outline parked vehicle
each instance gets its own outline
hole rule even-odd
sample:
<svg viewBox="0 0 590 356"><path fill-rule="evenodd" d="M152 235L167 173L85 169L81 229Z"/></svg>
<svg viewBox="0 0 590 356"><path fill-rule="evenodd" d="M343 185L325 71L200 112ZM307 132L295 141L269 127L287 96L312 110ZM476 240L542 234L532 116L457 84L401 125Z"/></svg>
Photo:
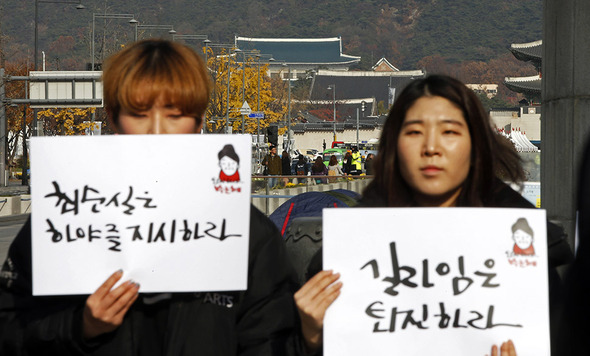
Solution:
<svg viewBox="0 0 590 356"><path fill-rule="evenodd" d="M323 153L323 162L327 167L329 164L329 162L332 155L335 155L337 159L340 166L342 168L342 164L343 158L348 149L344 148L332 148L330 149L326 149Z"/></svg>

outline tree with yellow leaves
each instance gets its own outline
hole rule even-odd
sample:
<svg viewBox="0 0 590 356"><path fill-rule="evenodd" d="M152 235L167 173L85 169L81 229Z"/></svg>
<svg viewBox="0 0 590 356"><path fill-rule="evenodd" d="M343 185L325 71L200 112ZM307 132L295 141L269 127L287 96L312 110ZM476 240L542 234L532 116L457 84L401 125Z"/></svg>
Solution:
<svg viewBox="0 0 590 356"><path fill-rule="evenodd" d="M248 102L252 110L264 112L265 118L259 120L261 133L272 123L282 122L286 116L286 101L278 100L271 89L271 81L267 75L268 65L260 63L253 56L246 56L246 62L237 61L242 58L240 54L230 54L226 48L216 55L209 46L208 61L207 66L212 77L213 83L210 102L206 112L207 132L225 132L226 120L229 111L229 121L233 132L241 132L243 117L239 110L242 106L244 101ZM246 117L244 123L245 133L257 134L258 120ZM228 88L229 90L229 106L228 103ZM258 84L260 80L260 93ZM258 105L258 97L260 97L260 102Z"/></svg>
<svg viewBox="0 0 590 356"><path fill-rule="evenodd" d="M95 109L96 108L63 108L59 109L55 108L51 108L38 112L38 117L44 119L44 128L45 134L50 136L63 135L84 135L87 129L93 130L103 124L99 121L91 122L91 116Z"/></svg>

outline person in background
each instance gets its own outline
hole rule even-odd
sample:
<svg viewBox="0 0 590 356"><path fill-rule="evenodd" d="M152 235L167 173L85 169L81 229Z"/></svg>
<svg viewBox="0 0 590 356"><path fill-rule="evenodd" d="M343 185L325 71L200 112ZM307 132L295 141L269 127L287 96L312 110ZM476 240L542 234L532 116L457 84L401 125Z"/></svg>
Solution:
<svg viewBox="0 0 590 356"><path fill-rule="evenodd" d="M275 175L282 175L282 163L281 159L277 154L277 149L275 145L271 145L268 153L263 160L262 164L266 166L268 170L268 175L274 176ZM273 178L269 178L269 185L271 189L276 186L278 182L278 178L271 177Z"/></svg>
<svg viewBox="0 0 590 356"><path fill-rule="evenodd" d="M344 172L343 172L341 167L340 166L337 158L335 154L330 157L328 168L328 175L331 176L340 176L344 175ZM337 182L337 178L328 178L329 183Z"/></svg>
<svg viewBox="0 0 590 356"><path fill-rule="evenodd" d="M324 176L328 174L328 170L326 166L324 165L323 160L321 157L317 157L314 163L311 168L311 174L314 175ZM327 182L327 178L315 178L316 185L317 184L325 183Z"/></svg>
<svg viewBox="0 0 590 356"><path fill-rule="evenodd" d="M307 176L309 172L309 171L306 159L302 154L299 154L297 162L295 168L297 176ZM301 183L305 182L305 178L298 178L298 182Z"/></svg>
<svg viewBox="0 0 590 356"><path fill-rule="evenodd" d="M351 158L352 156L351 167L351 173L354 175L360 175L362 171L361 159L361 155L357 147L353 145L352 150Z"/></svg>
<svg viewBox="0 0 590 356"><path fill-rule="evenodd" d="M412 81L402 92L391 109L383 129L378 153L374 160L374 178L363 192L360 207L467 207L536 208L510 186L505 181L519 183L525 178L520 158L511 143L493 131L488 115L477 96L460 81L446 76L432 75L425 78ZM338 274L331 271L319 271L294 295L302 323L302 332L308 350L318 350L322 344L323 321L326 310L338 296L342 287ZM562 230L548 222L550 307L552 311L559 310L560 300L555 296L560 290L561 281L555 267L571 262L572 255ZM502 356L516 356L514 345L511 341L503 344L500 350ZM491 354L496 356L499 348L493 346ZM316 256L321 257L321 250Z"/></svg>
<svg viewBox="0 0 590 356"><path fill-rule="evenodd" d="M343 168L345 175L350 175L353 169L352 166L352 156L350 152L348 151L347 151L343 159Z"/></svg>
<svg viewBox="0 0 590 356"><path fill-rule="evenodd" d="M291 168L291 161L289 153L285 150L282 153L281 161L282 165L282 175L292 175ZM283 178L283 185L286 185L291 180L288 178Z"/></svg>
<svg viewBox="0 0 590 356"><path fill-rule="evenodd" d="M171 293L141 294L140 281L123 281L124 270L116 271L89 296L69 296L37 297L32 295L31 246L31 223L29 219L11 245L0 275L0 355L89 355L148 356L173 355L178 356L201 355L287 355L299 349L294 332L298 321L294 311L293 292L297 280L287 255L280 233L269 219L255 208L251 206L249 239L248 286L247 291L225 291L202 293ZM209 96L209 80L206 68L199 55L189 48L178 43L161 40L144 40L127 47L106 62L103 74L104 101L110 124L118 134L192 134L200 132Z"/></svg>
<svg viewBox="0 0 590 356"><path fill-rule="evenodd" d="M373 163L374 155L373 153L369 153L365 161L365 171L366 175L373 175Z"/></svg>

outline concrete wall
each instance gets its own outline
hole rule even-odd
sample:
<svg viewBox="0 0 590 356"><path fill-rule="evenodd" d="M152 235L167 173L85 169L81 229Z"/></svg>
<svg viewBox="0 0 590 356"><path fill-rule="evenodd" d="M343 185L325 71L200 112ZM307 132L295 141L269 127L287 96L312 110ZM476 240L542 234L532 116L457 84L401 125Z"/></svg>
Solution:
<svg viewBox="0 0 590 356"><path fill-rule="evenodd" d="M529 139L535 141L541 140L541 115L536 113L535 114L531 114L523 112L520 114L514 111L492 111L490 114L492 122L497 128L505 128L508 124L512 129L516 129L524 132Z"/></svg>
<svg viewBox="0 0 590 356"><path fill-rule="evenodd" d="M11 196L9 197L0 197L0 216L6 216L18 214L21 214L21 196Z"/></svg>
<svg viewBox="0 0 590 356"><path fill-rule="evenodd" d="M542 106L543 118L541 125L542 136L541 175L541 199L542 207L547 210L548 218L559 222L566 228L572 247L575 228L578 173L584 146L590 132L590 63L590 10L590 0L544 0L542 84L543 102Z"/></svg>

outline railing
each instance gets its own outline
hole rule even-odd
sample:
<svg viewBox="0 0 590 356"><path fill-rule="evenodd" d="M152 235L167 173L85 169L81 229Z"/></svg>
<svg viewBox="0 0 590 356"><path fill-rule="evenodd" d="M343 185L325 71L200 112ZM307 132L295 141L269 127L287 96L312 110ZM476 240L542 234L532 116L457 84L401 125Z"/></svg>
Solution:
<svg viewBox="0 0 590 356"><path fill-rule="evenodd" d="M367 184L372 180L373 176L359 175L345 175L339 176L317 175L257 175L252 177L252 184L251 193L252 203L260 210L269 215L284 202L293 197L299 194L312 191L327 191L337 189L346 189L356 192L360 194ZM277 179L277 185L271 186L272 179Z"/></svg>

